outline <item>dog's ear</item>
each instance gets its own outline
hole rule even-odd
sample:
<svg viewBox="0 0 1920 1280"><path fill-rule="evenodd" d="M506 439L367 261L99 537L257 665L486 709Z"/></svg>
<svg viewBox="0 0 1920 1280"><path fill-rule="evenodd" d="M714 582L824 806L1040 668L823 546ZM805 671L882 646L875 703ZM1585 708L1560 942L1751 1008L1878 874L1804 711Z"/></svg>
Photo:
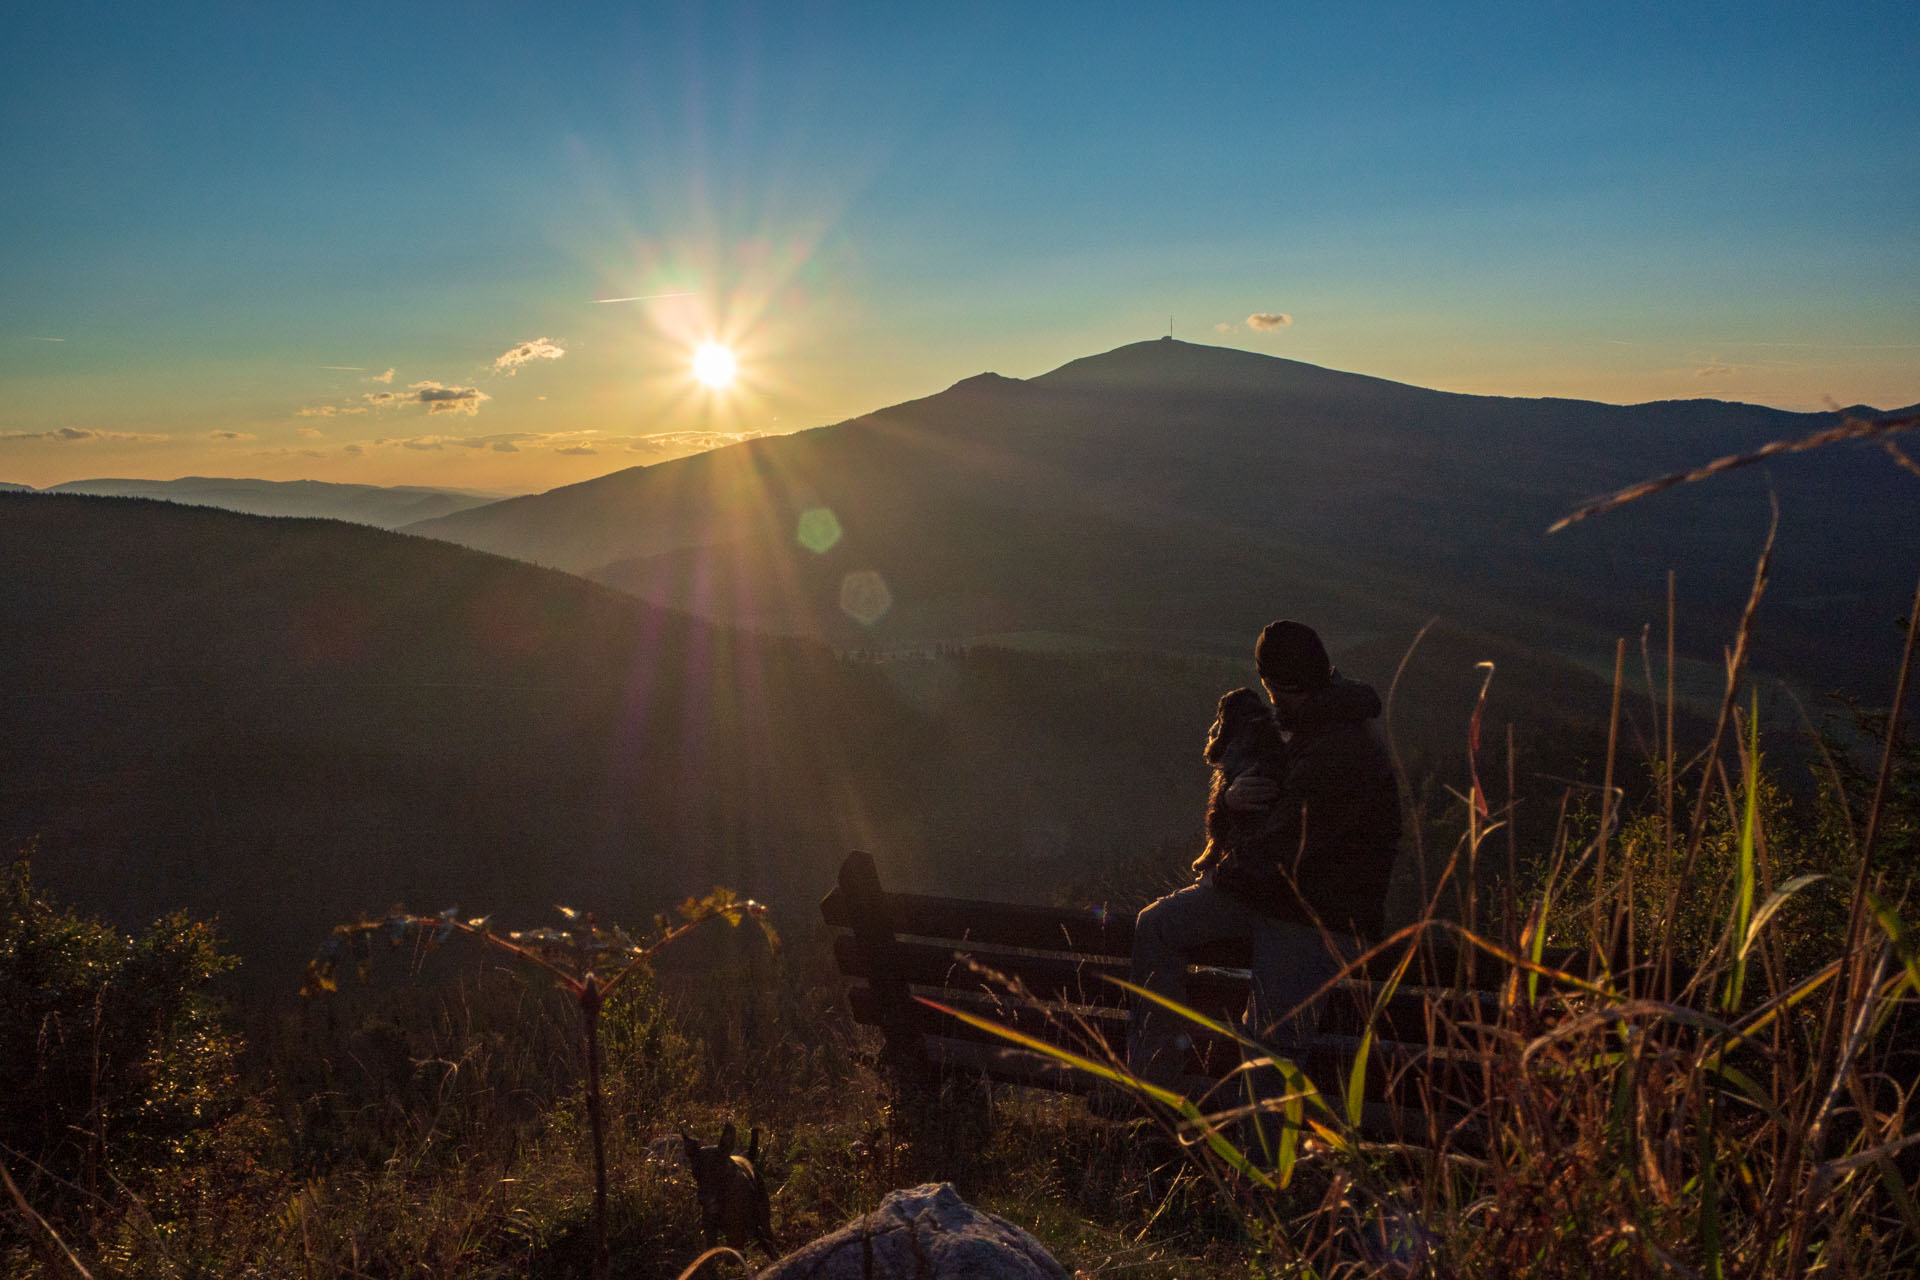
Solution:
<svg viewBox="0 0 1920 1280"><path fill-rule="evenodd" d="M735 1125L729 1120L723 1128L718 1147L720 1159L724 1160L731 1156L736 1145L737 1137Z"/></svg>
<svg viewBox="0 0 1920 1280"><path fill-rule="evenodd" d="M1216 717L1209 731L1205 751L1205 758L1208 763L1217 765L1222 762L1232 738L1244 730L1245 725L1265 712L1264 702L1250 688L1240 687L1227 693L1218 700Z"/></svg>
<svg viewBox="0 0 1920 1280"><path fill-rule="evenodd" d="M750 1137L746 1153L746 1159L757 1166L758 1160L758 1145L760 1129L755 1125L751 1130Z"/></svg>
<svg viewBox="0 0 1920 1280"><path fill-rule="evenodd" d="M699 1154L701 1150L701 1145L698 1140L688 1135L685 1131L681 1131L680 1137L683 1144L683 1148L690 1165L697 1165Z"/></svg>
<svg viewBox="0 0 1920 1280"><path fill-rule="evenodd" d="M1209 729L1206 742L1204 757L1208 764L1219 764L1224 753L1229 731L1230 704L1234 695L1230 693L1218 699L1215 719Z"/></svg>

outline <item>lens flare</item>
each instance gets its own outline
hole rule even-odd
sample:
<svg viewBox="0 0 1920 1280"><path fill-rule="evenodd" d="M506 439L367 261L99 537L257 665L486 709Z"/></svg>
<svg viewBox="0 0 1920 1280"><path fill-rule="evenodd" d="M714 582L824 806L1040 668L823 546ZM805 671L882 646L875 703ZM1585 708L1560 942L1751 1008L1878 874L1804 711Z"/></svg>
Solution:
<svg viewBox="0 0 1920 1280"><path fill-rule="evenodd" d="M893 605L893 597L883 577L875 570L861 570L847 574L842 581L840 595L840 607L846 615L864 626L871 627L885 617Z"/></svg>
<svg viewBox="0 0 1920 1280"><path fill-rule="evenodd" d="M824 554L835 546L842 538L842 530L836 515L830 508L816 507L802 512L798 524L797 539L800 544L816 554Z"/></svg>
<svg viewBox="0 0 1920 1280"><path fill-rule="evenodd" d="M732 351L723 345L710 342L702 345L694 352L692 370L696 379L711 389L723 389L734 381L737 371L737 361Z"/></svg>

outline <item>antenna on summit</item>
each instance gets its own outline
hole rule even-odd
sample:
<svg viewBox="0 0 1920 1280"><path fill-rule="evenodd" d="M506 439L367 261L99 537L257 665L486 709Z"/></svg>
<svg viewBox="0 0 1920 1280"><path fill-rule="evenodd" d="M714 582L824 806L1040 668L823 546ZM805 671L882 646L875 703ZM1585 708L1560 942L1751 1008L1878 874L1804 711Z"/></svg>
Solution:
<svg viewBox="0 0 1920 1280"><path fill-rule="evenodd" d="M1171 315L1169 319L1167 334L1166 335L1170 340L1173 336L1174 321Z"/></svg>

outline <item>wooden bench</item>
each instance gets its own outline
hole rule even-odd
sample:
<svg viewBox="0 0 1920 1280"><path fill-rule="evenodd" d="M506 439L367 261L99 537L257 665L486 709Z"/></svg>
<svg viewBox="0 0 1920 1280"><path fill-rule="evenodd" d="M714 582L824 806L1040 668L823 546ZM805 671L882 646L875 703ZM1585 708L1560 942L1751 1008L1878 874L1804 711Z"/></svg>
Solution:
<svg viewBox="0 0 1920 1280"><path fill-rule="evenodd" d="M1088 1092L1098 1086L1093 1077L950 1016L917 997L961 1009L1085 1056L1124 1058L1130 995L1107 979L1129 977L1134 913L993 903L886 891L868 854L855 851L841 865L838 886L820 904L824 921L837 931L834 948L855 1021L882 1031L882 1063L907 1080L925 1083L956 1073L1065 1092ZM1507 968L1483 955L1467 958L1429 953L1419 957L1375 1014L1400 954L1381 955L1336 988L1303 1069L1337 1108L1370 1017L1375 1041L1369 1053L1363 1129L1374 1134L1431 1141L1469 1115L1485 1088L1483 1048ZM1190 981L1191 1006L1224 1024L1237 1022L1248 1000L1247 950L1223 945L1195 955ZM1195 1028L1189 1085L1204 1088L1241 1062L1239 1045Z"/></svg>

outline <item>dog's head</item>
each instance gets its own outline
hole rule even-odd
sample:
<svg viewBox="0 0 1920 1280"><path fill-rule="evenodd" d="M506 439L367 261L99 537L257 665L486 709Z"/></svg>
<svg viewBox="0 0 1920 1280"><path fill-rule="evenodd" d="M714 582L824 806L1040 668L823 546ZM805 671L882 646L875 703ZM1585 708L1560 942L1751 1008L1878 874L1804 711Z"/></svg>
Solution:
<svg viewBox="0 0 1920 1280"><path fill-rule="evenodd" d="M1220 767L1228 763L1230 754L1257 749L1274 725L1271 711L1264 699L1251 689L1242 687L1223 695L1218 702L1216 717L1208 733L1205 756L1208 763Z"/></svg>

